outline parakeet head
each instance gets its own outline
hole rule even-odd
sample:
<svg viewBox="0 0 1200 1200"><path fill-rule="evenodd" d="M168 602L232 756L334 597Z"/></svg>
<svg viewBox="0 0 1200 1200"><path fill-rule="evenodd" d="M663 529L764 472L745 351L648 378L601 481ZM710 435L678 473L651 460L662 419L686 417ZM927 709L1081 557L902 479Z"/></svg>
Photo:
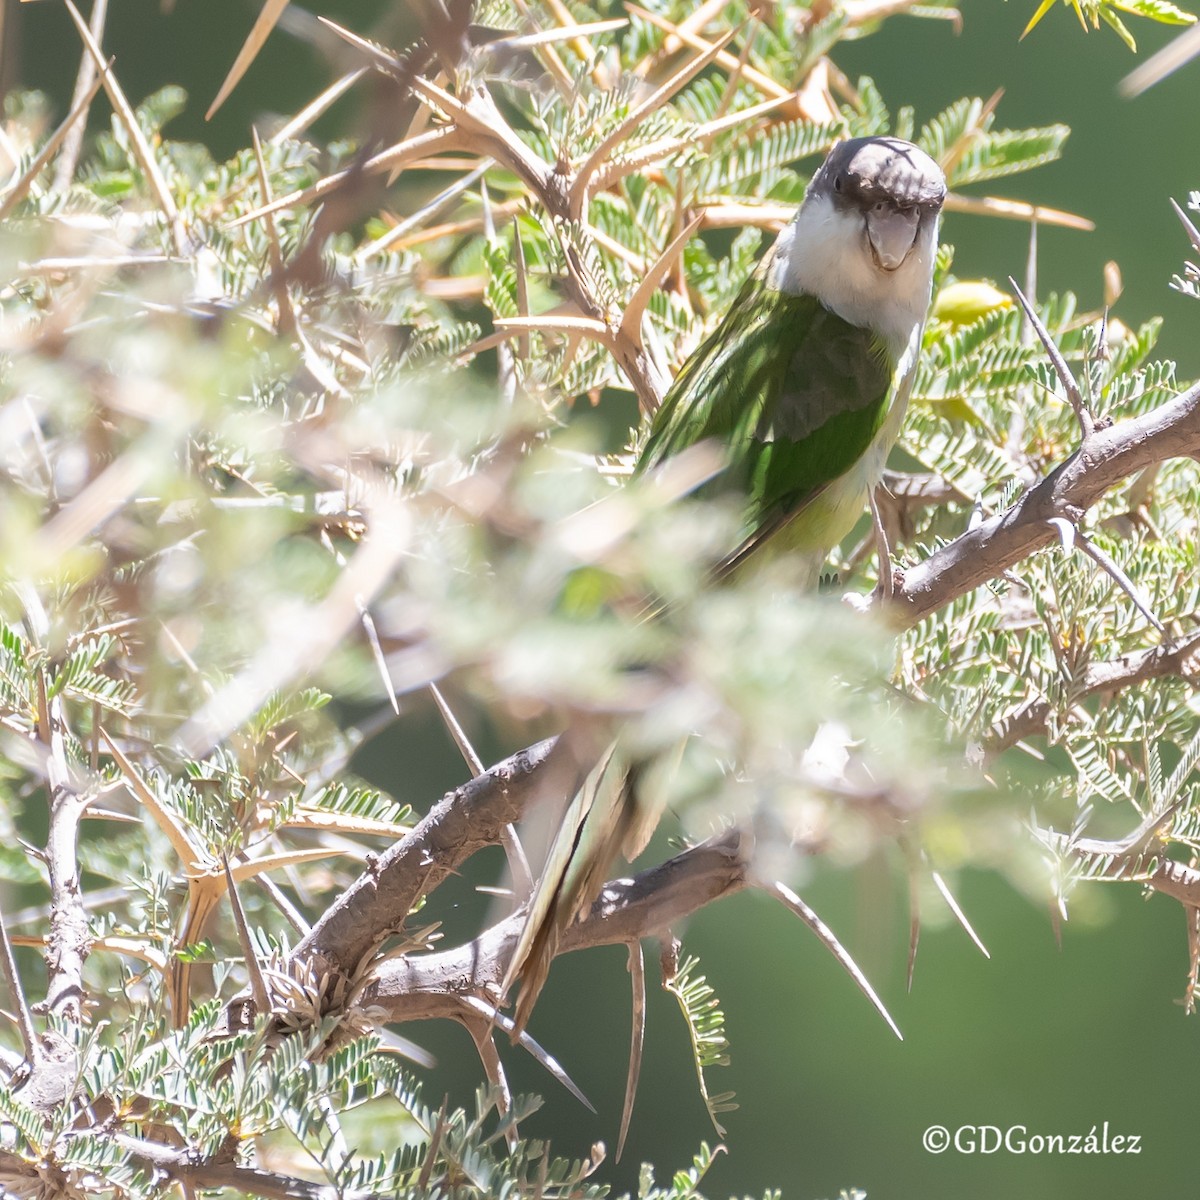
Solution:
<svg viewBox="0 0 1200 1200"><path fill-rule="evenodd" d="M831 151L810 184L804 204L827 205L861 230L861 245L881 271L893 272L902 266L914 250L922 230L934 231L946 192L944 176L936 162L914 144L893 137L857 138L842 142Z"/></svg>
<svg viewBox="0 0 1200 1200"><path fill-rule="evenodd" d="M816 294L826 306L851 323L876 329L895 345L904 346L914 326L922 321L929 303L939 215L946 195L945 177L937 163L916 145L894 137L854 138L835 145L812 179L797 217L781 234L775 250L772 281L783 292Z"/></svg>

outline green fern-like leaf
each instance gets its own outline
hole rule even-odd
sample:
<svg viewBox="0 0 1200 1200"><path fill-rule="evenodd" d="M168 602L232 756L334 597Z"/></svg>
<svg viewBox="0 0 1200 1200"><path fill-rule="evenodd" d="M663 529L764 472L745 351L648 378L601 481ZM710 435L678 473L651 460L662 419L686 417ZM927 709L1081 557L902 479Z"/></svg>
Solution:
<svg viewBox="0 0 1200 1200"><path fill-rule="evenodd" d="M708 1088L706 1071L714 1067L728 1065L728 1041L725 1033L724 1018L714 991L703 976L692 976L700 961L695 956L687 956L664 986L677 1000L687 1025L700 1092L712 1123L719 1136L725 1136L725 1132L718 1118L719 1114L735 1109L734 1092L711 1094Z"/></svg>

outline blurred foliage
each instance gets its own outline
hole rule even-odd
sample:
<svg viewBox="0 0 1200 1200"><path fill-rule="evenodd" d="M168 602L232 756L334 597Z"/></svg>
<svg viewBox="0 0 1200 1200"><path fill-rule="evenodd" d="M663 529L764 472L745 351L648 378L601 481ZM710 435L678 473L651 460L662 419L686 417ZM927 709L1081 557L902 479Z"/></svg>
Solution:
<svg viewBox="0 0 1200 1200"><path fill-rule="evenodd" d="M1190 25L1196 21L1195 15L1165 0L1061 0L1063 5L1072 9L1084 30L1099 28L1101 22L1107 24L1132 51L1136 51L1135 39L1119 14L1141 16L1157 22L1172 25ZM1042 0L1023 32L1027 35L1054 6L1056 0Z"/></svg>
<svg viewBox="0 0 1200 1200"><path fill-rule="evenodd" d="M1164 805L1180 805L1163 837L1185 858L1195 845L1198 716L1189 684L1170 675L1101 696L1079 690L1089 667L1148 649L1194 628L1200 472L1193 461L1165 464L1094 510L1089 536L1120 568L1165 632L1079 548L1045 550L898 637L830 597L798 594L768 572L714 592L705 581L737 530L738 513L691 492L710 465L695 459L647 480L627 478L644 428L630 417L629 382L611 351L613 329L692 214L705 221L647 298L639 336L662 367L675 370L719 318L836 137L891 132L914 138L943 164L955 191L1033 168L1061 154L1066 128L998 129L993 104L969 97L926 119L888 104L869 79L841 80L824 56L874 27L833 6L750 8L732 3L693 41L737 34L714 65L672 93L653 92L691 56L675 35L691 6L659 3L619 28L535 46L486 41L461 62L452 95L487 87L522 146L548 162L605 172L577 222L553 216L522 175L476 152L408 161L389 207L328 232L306 202L260 208L359 165L358 147L275 137L223 163L162 133L185 99L167 88L136 108L151 165L119 117L91 141L69 187L56 190L48 167L23 176L51 135L45 103L33 94L6 98L5 136L16 151L0 238L0 821L0 870L46 900L46 864L12 833L44 820L52 762L96 802L78 851L92 938L89 1028L62 1027L81 1055L81 1098L110 1116L103 1132L60 1113L50 1124L9 1087L0 1088L7 1155L87 1190L153 1196L169 1185L111 1134L147 1124L199 1157L259 1158L291 1175L386 1195L600 1195L600 1158L571 1163L516 1135L537 1102L482 1089L473 1111L428 1109L412 1076L371 1032L335 1047L318 981L293 980L295 1033L275 1045L255 1031L214 1041L221 1003L245 983L240 946L217 911L229 858L262 961L279 976L299 935L286 911L313 922L377 852L408 829L408 808L354 776L350 761L363 742L409 717L434 682L518 747L569 722L621 720L641 753L666 757L686 737L685 756L665 782L682 838L695 842L734 820L753 830L762 877L801 879L815 854L847 869L896 844L921 880L987 865L1042 899L1107 868L1020 828L1026 814L1054 829L1129 827ZM896 470L945 484L940 500L888 507L901 560L914 561L1015 497L1074 450L1076 418L1003 287L953 276L953 248L942 247L934 311ZM1172 363L1152 359L1158 323L1131 330L1059 294L1038 307L1101 419L1142 414L1179 390ZM690 957L675 981L712 1120L731 1100L707 1089L728 1048L715 998ZM518 34L559 26L561 7L491 2L477 23ZM869 592L877 573L865 524L833 557L841 591ZM642 1197L694 1197L713 1155L706 1147L665 1188L644 1168ZM453 125L452 103L415 110L400 142ZM580 325L566 278L583 279L606 329ZM1169 18L1165 4L1074 5L1112 24L1116 9ZM413 954L436 938L437 897L426 897ZM342 1123L388 1127L347 1156ZM1004 733L1037 705L1047 714L1013 742ZM152 173L160 172L178 215L160 212ZM315 248L316 270L282 272Z"/></svg>

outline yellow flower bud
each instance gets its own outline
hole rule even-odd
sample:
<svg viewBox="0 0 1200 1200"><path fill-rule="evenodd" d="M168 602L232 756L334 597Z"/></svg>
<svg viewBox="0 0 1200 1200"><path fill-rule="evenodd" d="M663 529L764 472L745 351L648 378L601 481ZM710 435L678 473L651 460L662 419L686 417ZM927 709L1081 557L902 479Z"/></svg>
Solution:
<svg viewBox="0 0 1200 1200"><path fill-rule="evenodd" d="M932 313L936 319L955 325L967 325L998 309L1012 307L1013 301L1009 296L986 281L978 280L966 280L951 283L941 288L933 304Z"/></svg>

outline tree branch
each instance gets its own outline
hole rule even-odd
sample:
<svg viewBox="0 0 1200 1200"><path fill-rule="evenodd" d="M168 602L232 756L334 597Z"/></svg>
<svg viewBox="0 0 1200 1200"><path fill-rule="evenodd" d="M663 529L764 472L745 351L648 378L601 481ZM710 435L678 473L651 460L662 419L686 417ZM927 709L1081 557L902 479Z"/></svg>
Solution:
<svg viewBox="0 0 1200 1200"><path fill-rule="evenodd" d="M349 975L389 935L401 930L414 905L477 851L499 842L504 828L516 821L537 796L557 789L564 795L576 776L574 760L568 753L554 754L559 739L548 739L523 750L445 796L407 835L378 857L311 929L292 954L295 961L318 961L323 967Z"/></svg>
<svg viewBox="0 0 1200 1200"><path fill-rule="evenodd" d="M731 830L634 877L608 883L586 918L565 930L557 951L561 954L607 944L628 944L647 936L656 936L703 906L749 886L740 834ZM426 955L411 955L381 963L354 1006L376 1021L397 1022L459 1016L465 996L482 994L493 1004L525 918L520 912L504 919L464 946Z"/></svg>
<svg viewBox="0 0 1200 1200"><path fill-rule="evenodd" d="M1134 831L1117 841L1070 836L1052 831L1040 831L1040 838L1057 853L1103 866L1102 873L1088 877L1088 881L1105 882L1133 880L1178 901L1186 907L1200 910L1200 870L1160 853L1164 830L1179 804L1165 811L1147 816Z"/></svg>
<svg viewBox="0 0 1200 1200"><path fill-rule="evenodd" d="M1151 679L1174 675L1190 678L1200 674L1200 632L1186 638L1090 666L1073 685L1072 695L1076 703L1097 694L1109 694ZM1054 706L1047 700L1041 697L1027 701L1010 715L995 725L982 743L987 754L997 754L1026 737L1043 732Z"/></svg>
<svg viewBox="0 0 1200 1200"><path fill-rule="evenodd" d="M1108 490L1139 471L1170 458L1200 456L1200 385L1195 385L1147 414L1095 431L1073 455L1022 496L1012 507L965 533L918 565L906 569L887 606L902 626L912 626L1059 537L1050 521L1057 518L1077 524ZM873 597L873 606L885 602Z"/></svg>
<svg viewBox="0 0 1200 1200"><path fill-rule="evenodd" d="M146 1166L190 1187L206 1189L234 1189L248 1196L264 1197L268 1200L371 1200L376 1194L360 1190L345 1190L329 1184L320 1184L275 1172L194 1157L192 1152L116 1133L113 1138L116 1144Z"/></svg>

